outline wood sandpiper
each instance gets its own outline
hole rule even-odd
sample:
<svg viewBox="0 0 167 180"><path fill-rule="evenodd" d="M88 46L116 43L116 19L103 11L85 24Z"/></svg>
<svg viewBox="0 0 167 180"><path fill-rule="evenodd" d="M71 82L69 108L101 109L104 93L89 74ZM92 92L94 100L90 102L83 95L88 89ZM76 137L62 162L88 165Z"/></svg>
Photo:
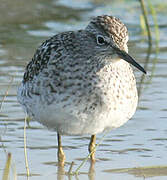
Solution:
<svg viewBox="0 0 167 180"><path fill-rule="evenodd" d="M128 54L128 49L127 45L128 39L128 34L126 26L116 17L105 15L94 17L85 29L76 31L63 32L53 36L44 42L37 50L32 59L27 66L24 75L23 80L18 90L18 100L23 107L28 116L46 126L56 131L58 136L58 161L64 163L65 157L61 143L61 135L82 135L87 134L91 135L89 146L89 152L92 152L90 160L95 161L94 151L96 134L119 127L128 121L132 117L136 110L138 99L136 85L136 81L130 63L144 73L146 73L144 69Z"/></svg>

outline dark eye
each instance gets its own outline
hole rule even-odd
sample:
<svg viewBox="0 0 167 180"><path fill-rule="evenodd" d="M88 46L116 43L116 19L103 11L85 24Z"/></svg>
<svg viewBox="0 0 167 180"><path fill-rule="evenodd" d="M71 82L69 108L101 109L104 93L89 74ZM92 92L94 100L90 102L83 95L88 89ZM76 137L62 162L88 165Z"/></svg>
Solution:
<svg viewBox="0 0 167 180"><path fill-rule="evenodd" d="M100 45L104 45L105 44L105 40L103 36L101 35L97 35L97 44Z"/></svg>

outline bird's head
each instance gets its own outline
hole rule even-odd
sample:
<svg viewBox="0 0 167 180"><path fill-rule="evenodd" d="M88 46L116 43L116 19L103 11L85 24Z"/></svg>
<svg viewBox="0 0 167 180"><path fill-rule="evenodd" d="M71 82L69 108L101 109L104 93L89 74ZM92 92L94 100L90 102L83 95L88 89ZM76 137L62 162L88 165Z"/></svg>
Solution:
<svg viewBox="0 0 167 180"><path fill-rule="evenodd" d="M119 19L112 16L102 15L104 16L98 16L92 19L91 21L85 29L91 38L93 38L96 45L94 46L95 50L95 51L100 53L100 55L117 58L117 59L120 58L126 61L134 66L144 73L146 73L146 72L143 67L138 64L128 53L128 49L127 45L128 39L128 32L126 27Z"/></svg>

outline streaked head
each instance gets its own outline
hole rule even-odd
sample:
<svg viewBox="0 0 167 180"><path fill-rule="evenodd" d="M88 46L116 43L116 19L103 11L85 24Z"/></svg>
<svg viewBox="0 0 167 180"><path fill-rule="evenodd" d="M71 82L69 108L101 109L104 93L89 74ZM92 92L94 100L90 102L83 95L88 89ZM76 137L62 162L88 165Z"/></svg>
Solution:
<svg viewBox="0 0 167 180"><path fill-rule="evenodd" d="M128 53L128 49L127 45L128 39L128 32L126 27L119 19L112 16L105 15L101 16L98 16L92 19L92 20L85 29L94 35L96 39L97 47L101 48L102 52L108 53L108 55L115 55L122 59L123 59L137 68L144 73L146 73L146 72Z"/></svg>

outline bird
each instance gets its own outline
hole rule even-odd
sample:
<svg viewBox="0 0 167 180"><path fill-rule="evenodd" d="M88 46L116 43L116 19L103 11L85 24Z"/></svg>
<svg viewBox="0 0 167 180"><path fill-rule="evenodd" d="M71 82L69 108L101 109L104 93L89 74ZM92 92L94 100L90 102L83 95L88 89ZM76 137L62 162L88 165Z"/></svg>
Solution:
<svg viewBox="0 0 167 180"><path fill-rule="evenodd" d="M95 151L96 135L105 131L111 130L119 127L128 121L134 114L136 110L138 102L138 95L136 85L136 80L133 71L132 65L142 72L147 73L144 69L133 57L128 54L128 31L126 26L122 23L120 19L110 15L101 15L93 17L85 28L80 30L63 32L57 34L44 41L37 49L32 59L26 66L22 81L19 85L17 95L18 101L22 106L26 114L34 120L42 124L48 128L57 132L58 145L58 149L57 153L58 161L64 164L65 158L61 140L61 136L66 135L90 135L90 142L88 146L91 162L95 161Z"/></svg>

